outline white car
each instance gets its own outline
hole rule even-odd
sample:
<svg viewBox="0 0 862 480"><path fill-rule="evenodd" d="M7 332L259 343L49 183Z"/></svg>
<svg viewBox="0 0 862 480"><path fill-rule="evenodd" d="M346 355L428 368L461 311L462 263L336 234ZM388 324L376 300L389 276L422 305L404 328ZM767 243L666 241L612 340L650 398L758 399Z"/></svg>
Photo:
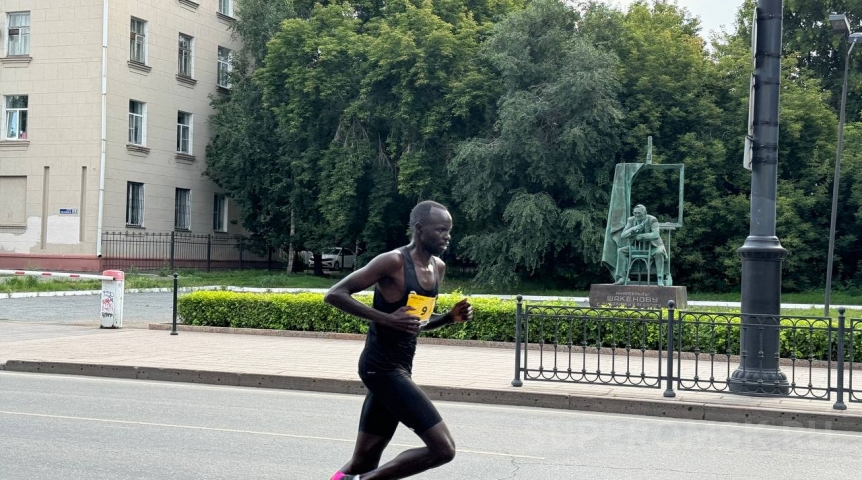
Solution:
<svg viewBox="0 0 862 480"><path fill-rule="evenodd" d="M322 268L331 270L352 269L354 268L356 257L355 253L350 249L339 247L331 247L323 250L321 254L322 260Z"/></svg>
<svg viewBox="0 0 862 480"><path fill-rule="evenodd" d="M306 250L298 252L298 256L301 262L306 266L313 266L313 252Z"/></svg>

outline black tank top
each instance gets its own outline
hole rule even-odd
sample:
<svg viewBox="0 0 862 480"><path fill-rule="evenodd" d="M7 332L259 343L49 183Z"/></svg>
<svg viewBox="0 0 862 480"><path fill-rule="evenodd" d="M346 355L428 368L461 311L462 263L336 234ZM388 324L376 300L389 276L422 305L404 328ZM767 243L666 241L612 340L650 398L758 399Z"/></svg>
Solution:
<svg viewBox="0 0 862 480"><path fill-rule="evenodd" d="M400 368L412 373L412 363L416 347L416 335L411 334L389 328L372 322L369 327L365 347L359 361L359 372L360 376L390 372ZM429 297L436 297L438 293L439 282L435 266L434 271L434 287L430 290L423 288L417 278L413 260L406 246L398 249L404 261L404 282L405 290L400 299L394 302L387 302L376 286L373 298L373 308L387 313L391 313L406 305L409 293L414 290L417 294Z"/></svg>

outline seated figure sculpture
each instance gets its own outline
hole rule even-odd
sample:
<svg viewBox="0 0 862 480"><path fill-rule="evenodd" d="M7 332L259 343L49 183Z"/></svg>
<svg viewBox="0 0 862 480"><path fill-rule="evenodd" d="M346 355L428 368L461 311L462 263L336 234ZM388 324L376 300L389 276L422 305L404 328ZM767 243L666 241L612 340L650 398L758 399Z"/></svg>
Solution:
<svg viewBox="0 0 862 480"><path fill-rule="evenodd" d="M654 216L648 215L645 205L638 204L633 209L633 215L628 218L620 236L626 244L620 246L618 250L614 284L619 285L628 284L629 280L630 253L632 248L632 241L646 241L651 245L652 259L655 266L656 276L656 285L665 286L664 276L666 260L668 255L660 235L659 222Z"/></svg>

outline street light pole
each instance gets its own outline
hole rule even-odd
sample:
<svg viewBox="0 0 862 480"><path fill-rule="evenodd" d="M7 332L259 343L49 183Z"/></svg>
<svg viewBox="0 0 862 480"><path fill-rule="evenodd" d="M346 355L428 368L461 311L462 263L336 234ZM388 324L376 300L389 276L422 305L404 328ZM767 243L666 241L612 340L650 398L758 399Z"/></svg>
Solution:
<svg viewBox="0 0 862 480"><path fill-rule="evenodd" d="M845 59L842 94L840 106L838 136L834 173L832 199L832 206L829 239L824 307L824 316L829 316L832 278L833 277L834 247L836 231L841 159L843 150L843 136L847 95L850 58L851 53L856 43L862 39L862 34L858 33L850 34L849 23L844 14L839 15L830 15L830 21L835 31L847 35L847 41L850 45L847 51Z"/></svg>
<svg viewBox="0 0 862 480"><path fill-rule="evenodd" d="M779 105L781 72L783 0L759 0L756 9L755 59L751 179L750 234L738 250L742 263L740 350L740 365L728 381L730 391L740 393L756 393L775 394L786 393L789 385L786 375L780 370L778 362L779 332L776 317L780 315L781 275L782 263L787 254L776 235L777 176L779 124Z"/></svg>

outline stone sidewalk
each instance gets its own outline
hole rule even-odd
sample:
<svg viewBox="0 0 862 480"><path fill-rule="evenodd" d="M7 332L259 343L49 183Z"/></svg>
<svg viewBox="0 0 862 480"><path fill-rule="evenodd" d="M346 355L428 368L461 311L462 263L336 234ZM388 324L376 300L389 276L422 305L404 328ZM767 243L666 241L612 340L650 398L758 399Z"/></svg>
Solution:
<svg viewBox="0 0 862 480"><path fill-rule="evenodd" d="M151 324L149 329L100 329L96 326L48 325L0 320L0 368L10 371L54 373L320 391L363 395L364 389L356 373L357 360L363 346L363 337L355 335L309 334L266 331L230 333L228 329L197 329L180 325L179 335L171 335L167 324ZM847 411L834 410L835 393L830 401L742 396L720 393L677 391L674 398L663 397L664 388L642 388L596 384L526 381L521 388L511 387L515 369L513 348L435 344L432 339L421 339L414 365L414 378L433 399L439 400L540 407L678 418L838 430L862 431L862 403L853 403L845 396ZM693 373L693 362L683 362L683 372ZM814 369L812 377L824 379L827 371ZM658 366L657 360L648 358L646 363ZM596 364L596 358L588 356L587 363Z"/></svg>

